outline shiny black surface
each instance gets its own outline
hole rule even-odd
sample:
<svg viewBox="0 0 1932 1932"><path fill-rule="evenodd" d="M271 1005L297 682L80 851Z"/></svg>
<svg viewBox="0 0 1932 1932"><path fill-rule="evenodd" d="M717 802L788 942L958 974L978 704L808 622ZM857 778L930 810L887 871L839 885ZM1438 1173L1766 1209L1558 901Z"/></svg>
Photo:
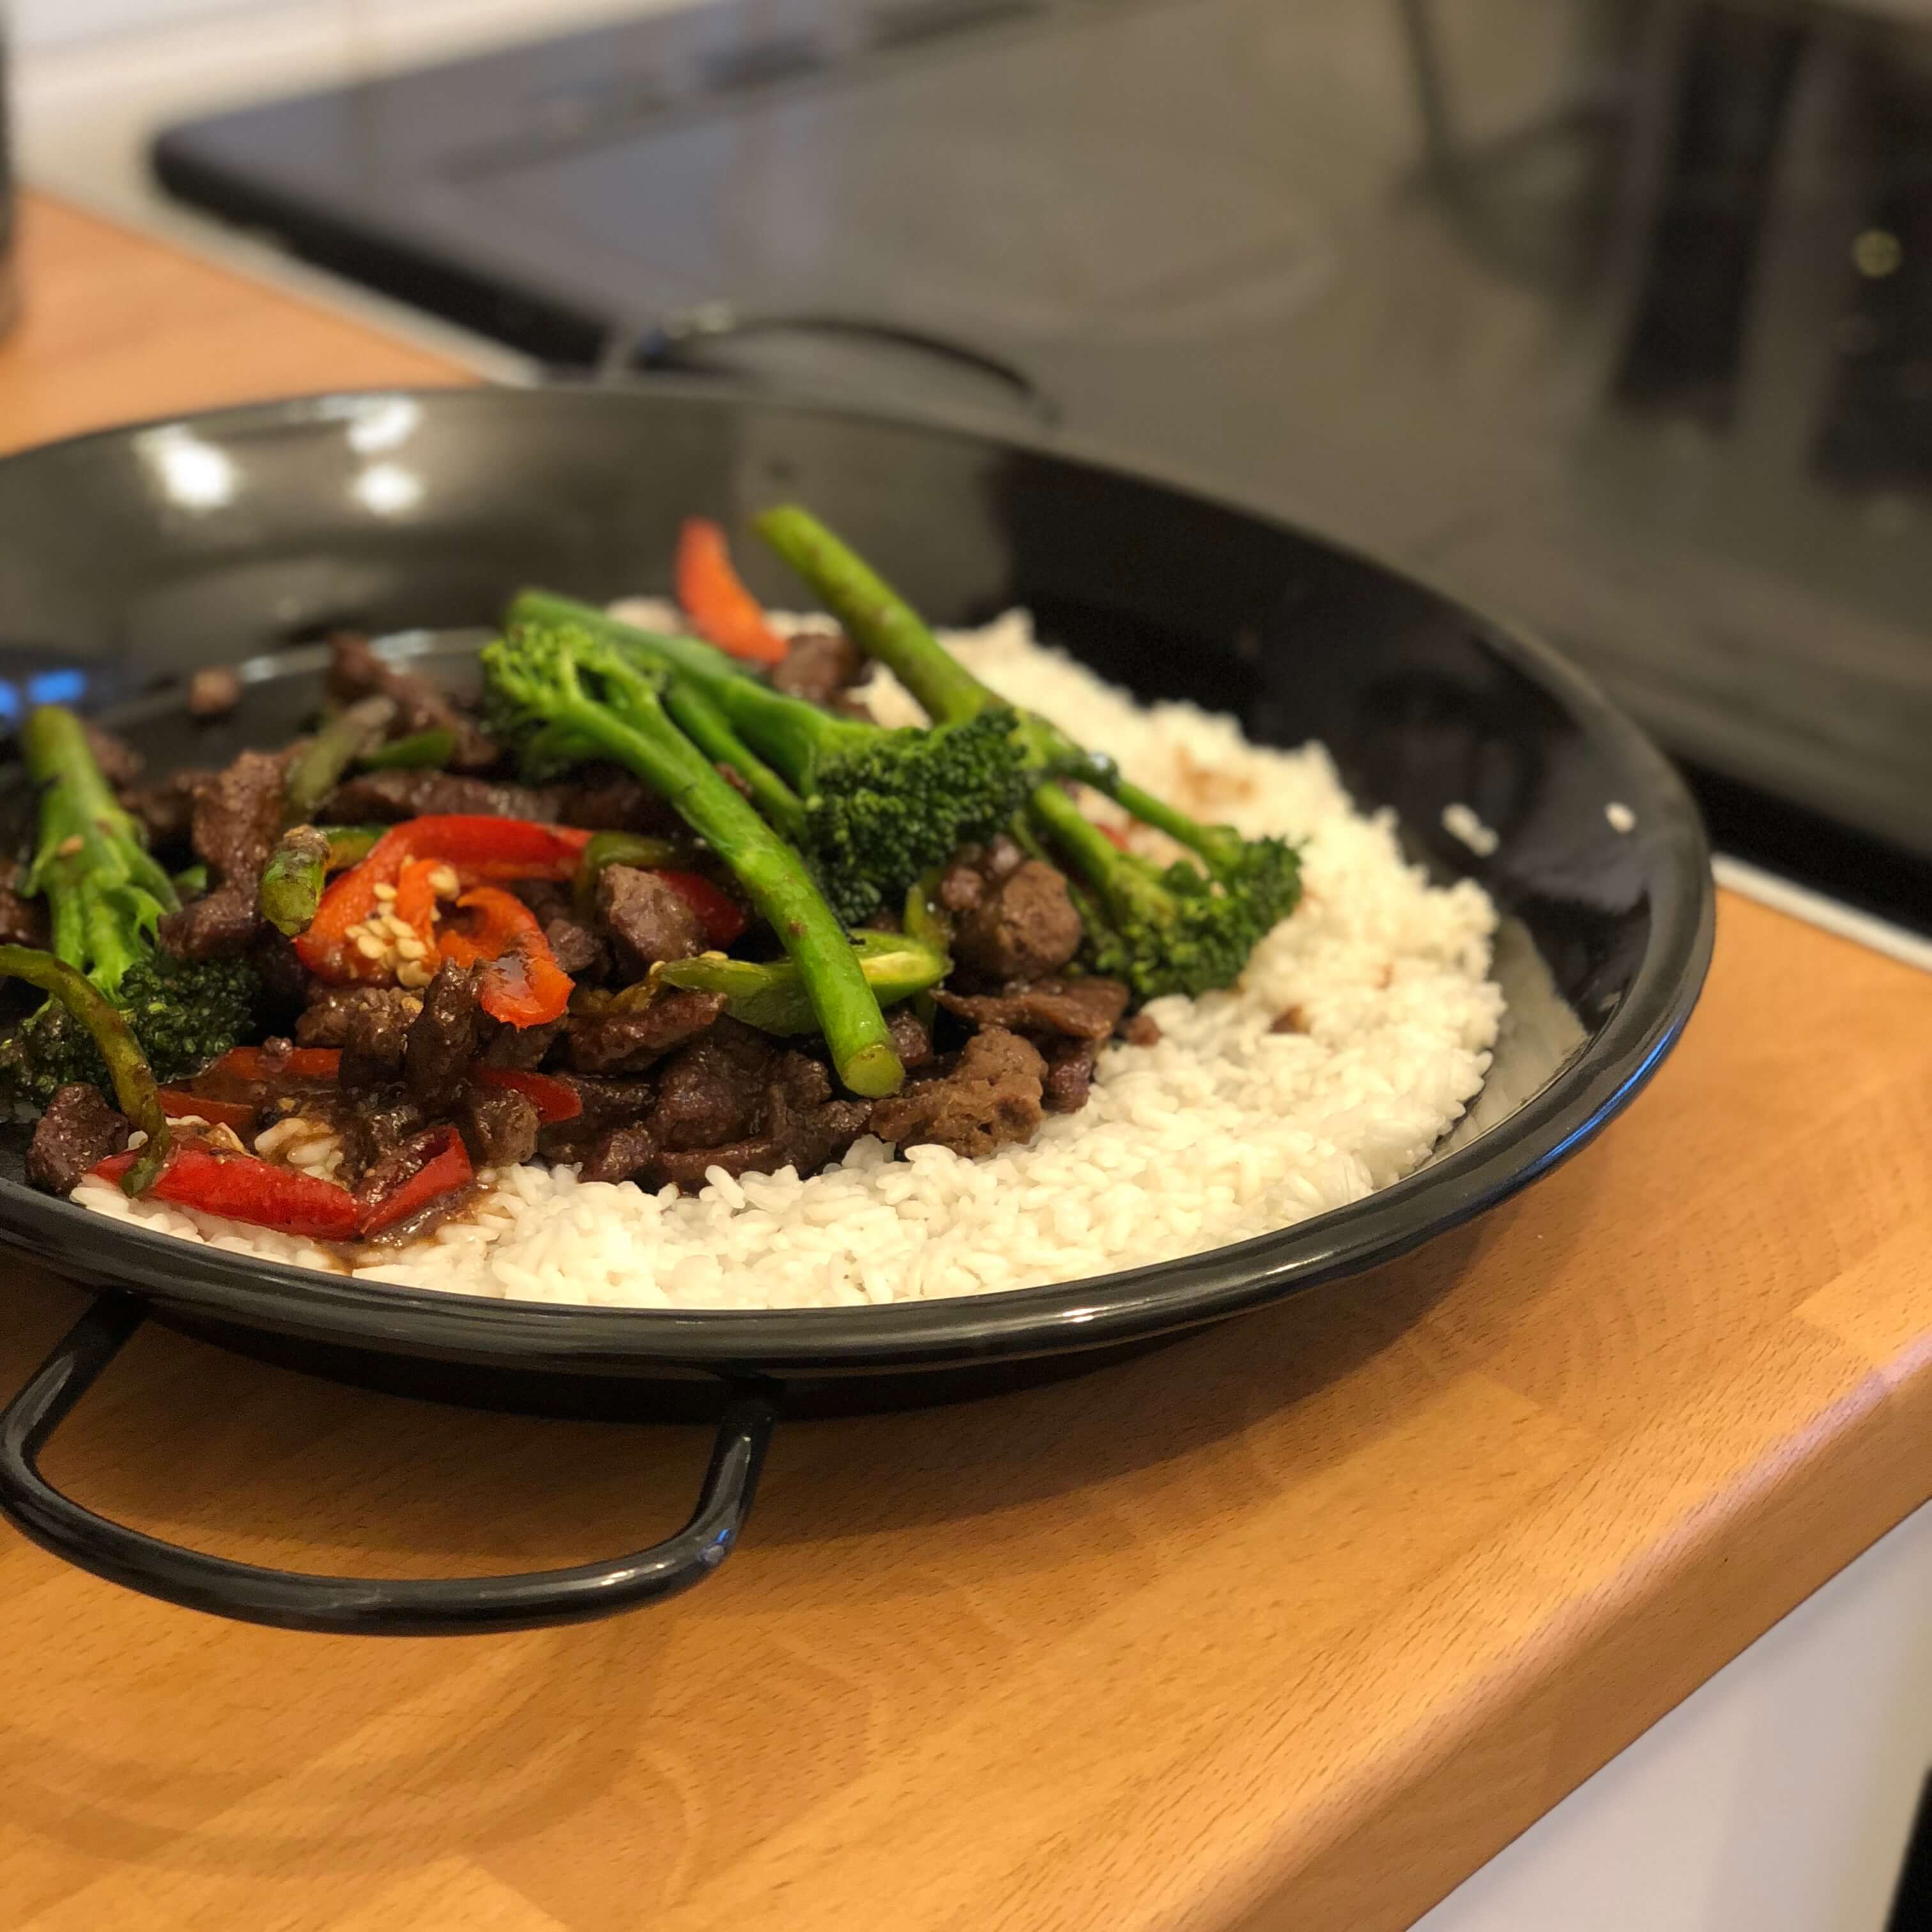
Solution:
<svg viewBox="0 0 1932 1932"><path fill-rule="evenodd" d="M540 580L593 597L662 588L677 521L696 510L732 524L781 495L802 499L846 532L938 620L969 622L1024 603L1049 634L1136 691L1233 708L1263 740L1324 740L1360 801L1396 808L1418 853L1443 874L1474 872L1528 932L1522 970L1547 971L1578 1024L1577 1046L1550 1078L1549 1036L1521 1028L1500 1043L1489 1088L1501 1117L1455 1140L1430 1168L1352 1208L1234 1248L1084 1283L946 1302L848 1310L675 1312L568 1309L412 1292L276 1267L110 1223L19 1184L17 1135L0 1189L0 1235L86 1284L130 1289L182 1323L535 1376L832 1378L1016 1362L1128 1342L1219 1318L1399 1253L1500 1199L1576 1147L1629 1098L1676 1036L1702 982L1712 923L1707 856L1694 811L1666 763L1586 682L1541 647L1367 561L1238 509L1005 437L670 386L620 395L590 390L318 398L82 439L0 462L0 644L60 645L100 675L156 687L135 709L136 735L158 762L210 759L289 731L314 700L314 664L287 651L344 622L380 631L487 622L512 586ZM241 661L249 682L242 710L213 728L192 725L178 706L178 679L215 660ZM1495 855L1480 860L1441 829L1443 807L1466 801L1501 836ZM748 544L748 574L774 598L796 594ZM1636 830L1619 834L1605 818L1611 802L1629 806Z"/></svg>
<svg viewBox="0 0 1932 1932"><path fill-rule="evenodd" d="M1433 575L1536 627L1589 668L1717 797L1745 790L1724 828L1731 848L1932 928L1932 20L1907 9L1782 0L725 0L206 121L162 140L161 175L175 190L354 276L561 362L621 362L632 343L779 392L833 380L870 398L1024 408L985 368L812 331L722 328L734 317L842 316L958 344L1027 378L1077 433L1150 456ZM1846 862L1829 834L1864 842Z"/></svg>
<svg viewBox="0 0 1932 1932"><path fill-rule="evenodd" d="M64 1495L39 1468L39 1456L55 1432L146 1316L142 1304L125 1297L101 1296L0 1415L0 1511L45 1548L94 1574L172 1603L250 1622L318 1633L387 1636L466 1635L586 1622L664 1600L708 1579L731 1551L750 1509L777 1412L770 1396L741 1391L725 1407L696 1508L684 1528L655 1546L613 1559L524 1575L442 1580L327 1577L270 1569L188 1550L104 1518Z"/></svg>

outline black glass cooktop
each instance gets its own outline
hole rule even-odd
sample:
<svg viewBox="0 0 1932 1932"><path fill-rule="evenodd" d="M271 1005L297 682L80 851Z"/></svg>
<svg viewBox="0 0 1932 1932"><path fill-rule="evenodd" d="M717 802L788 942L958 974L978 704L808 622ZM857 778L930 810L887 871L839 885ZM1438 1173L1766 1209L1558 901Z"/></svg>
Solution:
<svg viewBox="0 0 1932 1932"><path fill-rule="evenodd" d="M577 367L664 361L901 400L1053 412L1076 435L1272 505L1403 562L1547 632L1586 664L1694 770L1723 843L1922 923L1932 909L1932 22L1794 0L737 0L204 121L164 134L154 160L168 188L311 257L547 358Z"/></svg>

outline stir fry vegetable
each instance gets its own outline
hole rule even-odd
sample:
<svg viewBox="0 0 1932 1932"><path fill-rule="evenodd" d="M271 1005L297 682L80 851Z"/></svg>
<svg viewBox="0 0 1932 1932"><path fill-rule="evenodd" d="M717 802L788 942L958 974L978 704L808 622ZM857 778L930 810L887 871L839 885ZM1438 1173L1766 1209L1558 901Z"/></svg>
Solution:
<svg viewBox="0 0 1932 1932"><path fill-rule="evenodd" d="M592 835L574 829L506 818L457 814L418 818L393 826L378 840L364 859L327 887L310 922L296 940L298 955L310 972L334 982L394 981L405 986L427 985L440 951L435 915L440 901L455 899L464 890L523 880L569 880ZM548 986L557 970L538 930L532 943L519 942L518 955Z"/></svg>
<svg viewBox="0 0 1932 1932"><path fill-rule="evenodd" d="M284 782L284 821L296 824L308 820L352 764L376 751L397 712L397 705L388 697L374 695L359 700L326 722L290 762Z"/></svg>
<svg viewBox="0 0 1932 1932"><path fill-rule="evenodd" d="M293 937L305 931L316 917L328 872L342 871L366 858L386 830L383 826L322 827L299 824L286 832L264 867L258 893L262 916L286 936Z"/></svg>
<svg viewBox="0 0 1932 1932"><path fill-rule="evenodd" d="M622 764L658 790L737 878L796 964L841 1080L854 1093L874 1097L896 1090L904 1076L875 998L837 920L798 856L674 725L662 700L670 673L645 669L583 628L525 624L483 652L491 718L500 736L520 747L527 765L538 773L597 756Z"/></svg>
<svg viewBox="0 0 1932 1932"><path fill-rule="evenodd" d="M153 1073L124 1016L74 967L34 948L0 945L0 977L17 978L49 994L81 1027L107 1071L119 1108L133 1125L148 1135L146 1144L117 1175L129 1195L139 1195L152 1185L169 1152L171 1134Z"/></svg>
<svg viewBox="0 0 1932 1932"><path fill-rule="evenodd" d="M560 1017L567 1009L573 983L559 965L532 912L514 895L498 887L482 886L463 894L456 901L458 912L470 917L453 920L440 934L440 957L458 966L482 965L479 1004L492 1018L518 1028L544 1024Z"/></svg>
<svg viewBox="0 0 1932 1932"><path fill-rule="evenodd" d="M218 1153L200 1147L183 1146L175 1152L153 1182L154 1198L220 1216L311 1239L353 1239L361 1229L362 1210L352 1193L333 1183L242 1153ZM93 1170L96 1175L128 1187L140 1156L124 1154L106 1158Z"/></svg>
<svg viewBox="0 0 1932 1932"><path fill-rule="evenodd" d="M1048 722L1030 716L1020 720L1016 740L1024 745L1037 781L1027 798L1026 819L1079 888L1076 898L1088 932L1084 956L1090 970L1126 980L1139 1000L1178 992L1192 996L1232 984L1261 938L1293 909L1300 896L1299 861L1293 848L1280 838L1247 839L1228 826L1204 825L1122 778L1112 761L1085 752ZM1004 700L951 656L903 598L806 511L785 507L759 518L757 527L824 599L861 646L889 666L936 720L964 721L998 714ZM1136 818L1185 847L1193 856L1161 867L1124 848L1088 820L1058 781L1070 777L1094 786Z"/></svg>
<svg viewBox="0 0 1932 1932"><path fill-rule="evenodd" d="M172 1078L202 1066L252 1028L260 998L260 982L245 959L178 962L160 951L157 936L160 920L181 904L173 883L148 853L142 830L115 797L94 757L80 718L61 707L40 707L28 717L21 736L28 773L42 788L37 848L26 889L46 898L50 915L52 952L112 1002L159 1078ZM42 1105L62 1086L81 1082L106 1088L112 1073L89 1028L80 1022L70 1003L54 999L42 1006L0 1045L0 1088Z"/></svg>
<svg viewBox="0 0 1932 1932"><path fill-rule="evenodd" d="M703 637L734 656L766 665L783 662L787 645L770 628L763 607L743 585L731 563L724 532L716 523L693 517L683 523L676 554L675 576L679 602Z"/></svg>
<svg viewBox="0 0 1932 1932"><path fill-rule="evenodd" d="M634 661L664 673L675 694L667 708L714 761L734 766L770 822L805 849L829 900L842 919L856 924L898 899L914 880L966 844L992 838L1017 812L1033 782L1025 746L1016 737L1016 714L998 701L932 729L890 728L834 714L723 667L702 646L635 629L545 593L524 593L512 604L512 622L565 615L620 646ZM692 728L694 700L711 715ZM745 769L747 755L771 784ZM767 794L773 784L780 796L776 808Z"/></svg>
<svg viewBox="0 0 1932 1932"><path fill-rule="evenodd" d="M816 1019L796 964L788 958L764 963L710 953L681 961L662 962L652 970L654 982L690 990L721 994L732 1017L765 1032L793 1036L815 1031ZM851 944L868 984L881 1008L895 1006L940 982L948 967L946 957L929 946L904 934L861 931L854 933Z"/></svg>

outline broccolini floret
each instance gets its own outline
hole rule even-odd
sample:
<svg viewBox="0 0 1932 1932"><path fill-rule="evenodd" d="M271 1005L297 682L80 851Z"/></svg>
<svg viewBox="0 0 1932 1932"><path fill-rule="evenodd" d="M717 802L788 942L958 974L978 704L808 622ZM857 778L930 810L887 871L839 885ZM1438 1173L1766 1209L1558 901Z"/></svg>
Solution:
<svg viewBox="0 0 1932 1932"><path fill-rule="evenodd" d="M490 717L498 736L519 749L532 776L597 758L619 762L660 792L737 878L794 962L840 1078L852 1092L872 1098L896 1090L904 1076L877 1000L845 933L799 855L723 778L710 758L674 723L664 696L674 675L662 665L646 666L584 626L538 622L520 625L482 653Z"/></svg>
<svg viewBox="0 0 1932 1932"><path fill-rule="evenodd" d="M832 908L848 925L860 925L885 905L896 906L913 882L968 844L988 840L1010 820L1034 783L1030 751L1011 709L1000 705L931 728L890 728L842 716L772 689L722 654L698 641L644 632L548 592L526 592L512 605L510 621L566 618L616 644L639 662L660 666L694 686L749 756L732 754L730 742L682 715L678 720L715 760L734 766L765 815L806 852Z"/></svg>
<svg viewBox="0 0 1932 1932"><path fill-rule="evenodd" d="M175 884L148 853L140 826L118 803L94 758L80 719L62 707L46 706L32 712L22 730L22 750L30 776L41 788L37 849L22 889L47 902L53 955L78 971L123 1012L157 1078L165 1082L195 1073L250 1032L261 990L254 970L243 960L179 961L158 945L159 920L180 905ZM87 1030L60 1002L50 1000L0 1042L0 1084L16 1097L43 1105L61 1085L83 1081L107 1090L110 1076Z"/></svg>
<svg viewBox="0 0 1932 1932"><path fill-rule="evenodd" d="M1112 760L1086 752L1047 719L1021 713L1011 740L1022 748L1032 776L1022 826L1066 870L1087 932L1082 959L1088 970L1125 980L1140 1002L1175 992L1192 996L1233 983L1258 940L1297 905L1300 890L1296 851L1280 838L1246 838L1230 826L1204 824L1123 778ZM946 651L906 601L832 533L804 510L788 507L766 512L755 526L819 595L861 647L887 665L934 720L945 724L1012 713L1004 700ZM1060 782L1071 778L1096 788L1139 820L1179 842L1191 855L1163 868L1120 849L1084 816Z"/></svg>

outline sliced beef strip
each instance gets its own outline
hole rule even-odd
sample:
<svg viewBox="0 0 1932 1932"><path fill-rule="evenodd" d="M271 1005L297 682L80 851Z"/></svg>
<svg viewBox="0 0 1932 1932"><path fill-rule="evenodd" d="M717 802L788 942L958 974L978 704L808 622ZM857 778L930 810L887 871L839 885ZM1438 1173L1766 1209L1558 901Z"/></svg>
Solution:
<svg viewBox="0 0 1932 1932"><path fill-rule="evenodd" d="M983 980L995 982L1038 980L1057 972L1073 958L1083 938L1083 925L1069 895L1066 880L1056 868L1040 860L1027 858L1009 872L984 880L977 902L962 911L956 922L953 950L962 964Z"/></svg>
<svg viewBox="0 0 1932 1932"><path fill-rule="evenodd" d="M647 1118L655 1108L658 1082L652 1077L610 1077L564 1075L560 1076L576 1093L583 1111L575 1120L566 1124L598 1132L616 1126L639 1124Z"/></svg>
<svg viewBox="0 0 1932 1932"><path fill-rule="evenodd" d="M574 916L574 899L571 886L551 879L512 881L507 888L535 914L541 924L555 918Z"/></svg>
<svg viewBox="0 0 1932 1932"><path fill-rule="evenodd" d="M930 1030L908 1005L893 1008L886 1015L889 1034L902 1066L909 1072L929 1064L934 1057Z"/></svg>
<svg viewBox="0 0 1932 1932"><path fill-rule="evenodd" d="M734 1178L749 1172L775 1172L788 1166L808 1178L842 1154L867 1130L872 1108L865 1102L832 1097L830 1076L821 1063L794 1050L780 1054L759 1099L751 1134L740 1140L718 1145L660 1151L650 1170L652 1178L694 1192L704 1186L710 1168L719 1167Z"/></svg>
<svg viewBox="0 0 1932 1932"><path fill-rule="evenodd" d="M300 1046L340 1049L394 1072L402 1066L410 1028L423 1010L422 998L402 988L383 986L319 987L296 1024L295 1039Z"/></svg>
<svg viewBox="0 0 1932 1932"><path fill-rule="evenodd" d="M270 753L250 750L242 752L230 766L202 782L195 791L191 822L192 841L197 855L210 866L218 881L244 886L252 893L262 867L279 839L283 826L283 784L290 752Z"/></svg>
<svg viewBox="0 0 1932 1932"><path fill-rule="evenodd" d="M800 632L790 640L785 658L772 668L769 678L772 686L785 694L826 706L861 681L870 668L865 656L842 629L813 629Z"/></svg>
<svg viewBox="0 0 1932 1932"><path fill-rule="evenodd" d="M254 943L261 926L255 886L226 883L161 918L157 931L162 946L178 958L200 961L248 952Z"/></svg>
<svg viewBox="0 0 1932 1932"><path fill-rule="evenodd" d="M585 1180L615 1183L637 1178L653 1166L658 1153L656 1138L649 1127L638 1122L610 1129L598 1136L581 1156L580 1178Z"/></svg>
<svg viewBox="0 0 1932 1932"><path fill-rule="evenodd" d="M704 1036L678 1050L661 1076L658 1099L649 1123L665 1151L715 1148L745 1138L754 1132L766 1084L771 1076L777 1054L769 1037L730 1019L720 1019Z"/></svg>
<svg viewBox="0 0 1932 1932"><path fill-rule="evenodd" d="M302 1112L326 1117L335 1127L343 1145L342 1180L368 1198L378 1198L423 1162L424 1144L421 1139L426 1124L425 1108L412 1096L393 1084L380 1091L345 1090L320 1101L304 1102Z"/></svg>
<svg viewBox="0 0 1932 1932"><path fill-rule="evenodd" d="M1083 1108L1089 1097L1098 1050L1097 1043L1086 1040L1070 1040L1060 1042L1048 1050L1043 1089L1044 1105L1049 1112L1071 1114Z"/></svg>
<svg viewBox="0 0 1932 1932"><path fill-rule="evenodd" d="M940 904L949 911L962 914L981 904L991 888L1019 868L1028 855L1011 837L1001 832L987 845L969 845L960 850L942 873L936 894Z"/></svg>
<svg viewBox="0 0 1932 1932"><path fill-rule="evenodd" d="M558 818L562 823L588 830L626 830L647 834L682 836L686 832L683 823L667 800L630 773L615 766L587 766L559 788Z"/></svg>
<svg viewBox="0 0 1932 1932"><path fill-rule="evenodd" d="M130 787L122 796L122 802L146 830L151 848L159 849L187 840L190 834L196 797L201 788L212 781L216 774L203 770L184 770L154 782Z"/></svg>
<svg viewBox="0 0 1932 1932"><path fill-rule="evenodd" d="M693 958L706 949L703 927L688 900L671 884L652 872L614 863L605 867L598 878L597 902L600 922L611 941L619 966L633 979L643 977L656 962Z"/></svg>
<svg viewBox="0 0 1932 1932"><path fill-rule="evenodd" d="M506 1167L530 1160L538 1148L540 1122L537 1108L526 1096L512 1090L472 1085L466 1090L457 1109L456 1124L473 1163L478 1166Z"/></svg>
<svg viewBox="0 0 1932 1932"><path fill-rule="evenodd" d="M501 1026L489 1038L483 1053L484 1061L493 1066L519 1070L533 1070L540 1066L553 1045L565 1034L567 1022L561 1018L548 1024L525 1028Z"/></svg>
<svg viewBox="0 0 1932 1932"><path fill-rule="evenodd" d="M569 1064L579 1072L593 1074L638 1071L712 1027L724 1012L722 995L679 989L663 992L640 1010L573 1016L568 1029Z"/></svg>
<svg viewBox="0 0 1932 1932"><path fill-rule="evenodd" d="M548 823L560 818L560 795L554 788L535 788L440 770L394 770L369 771L344 779L329 793L316 812L320 822L348 824L398 821L416 816L449 814L504 817Z"/></svg>
<svg viewBox="0 0 1932 1932"><path fill-rule="evenodd" d="M382 1202L442 1153L447 1145L446 1126L424 1127L418 1114L416 1130L388 1141L377 1158L348 1176L349 1161L345 1158L344 1169L358 1199L366 1209ZM377 1246L397 1247L419 1239L466 1208L475 1193L473 1187L464 1187L437 1196L412 1214L364 1239Z"/></svg>
<svg viewBox="0 0 1932 1932"><path fill-rule="evenodd" d="M571 1120L545 1125L540 1129L538 1146L541 1156L545 1161L586 1162L595 1158L599 1142L621 1129L643 1126L656 1103L656 1082L651 1078L606 1077L566 1074L556 1076L577 1094L582 1112ZM588 1178L609 1179L628 1177L604 1173Z"/></svg>
<svg viewBox="0 0 1932 1932"><path fill-rule="evenodd" d="M354 633L340 633L331 640L332 659L327 682L331 694L344 704L374 693L388 696L398 706L399 732L404 735L435 729L450 730L455 746L449 762L459 770L482 770L494 763L500 754L496 744L438 686L426 678L386 664L365 638Z"/></svg>
<svg viewBox="0 0 1932 1932"><path fill-rule="evenodd" d="M411 1093L431 1104L454 1094L460 1086L465 1069L478 1055L482 1028L477 991L478 969L445 962L423 992L422 1010L410 1025L404 1053L404 1074Z"/></svg>
<svg viewBox="0 0 1932 1932"><path fill-rule="evenodd" d="M574 979L603 976L599 969L607 961L606 950L596 932L567 916L551 918L544 926L544 938L561 969Z"/></svg>
<svg viewBox="0 0 1932 1932"><path fill-rule="evenodd" d="M291 939L264 922L258 931L248 956L270 1000L290 1009L299 1008L307 1000L311 982Z"/></svg>
<svg viewBox="0 0 1932 1932"><path fill-rule="evenodd" d="M0 943L44 948L48 943L49 930L46 909L38 900L26 897L18 889L24 878L24 868L11 860L0 861Z"/></svg>
<svg viewBox="0 0 1932 1932"><path fill-rule="evenodd" d="M1036 1131L1042 1118L1046 1065L1037 1050L1019 1036L995 1027L974 1034L951 1072L910 1083L899 1093L872 1104L870 1131L900 1148L935 1144L970 1159L988 1154L1002 1145L1025 1142Z"/></svg>
<svg viewBox="0 0 1932 1932"><path fill-rule="evenodd" d="M100 1160L124 1149L130 1136L130 1124L92 1084L76 1084L61 1088L53 1094L34 1130L26 1157L26 1176L33 1184L64 1196Z"/></svg>
<svg viewBox="0 0 1932 1932"><path fill-rule="evenodd" d="M1097 1042L1106 1040L1120 1022L1130 995L1124 983L1102 977L1078 979L1048 978L1033 983L1008 987L998 994L970 996L939 992L934 997L943 1010L981 1028L1001 1028L1020 1033Z"/></svg>
<svg viewBox="0 0 1932 1932"><path fill-rule="evenodd" d="M282 830L284 776L291 753L245 751L227 768L200 781L194 794L190 832L195 852L211 868L217 883L212 890L161 920L158 935L164 948L181 957L199 960L247 951L262 926L256 900L260 874Z"/></svg>

